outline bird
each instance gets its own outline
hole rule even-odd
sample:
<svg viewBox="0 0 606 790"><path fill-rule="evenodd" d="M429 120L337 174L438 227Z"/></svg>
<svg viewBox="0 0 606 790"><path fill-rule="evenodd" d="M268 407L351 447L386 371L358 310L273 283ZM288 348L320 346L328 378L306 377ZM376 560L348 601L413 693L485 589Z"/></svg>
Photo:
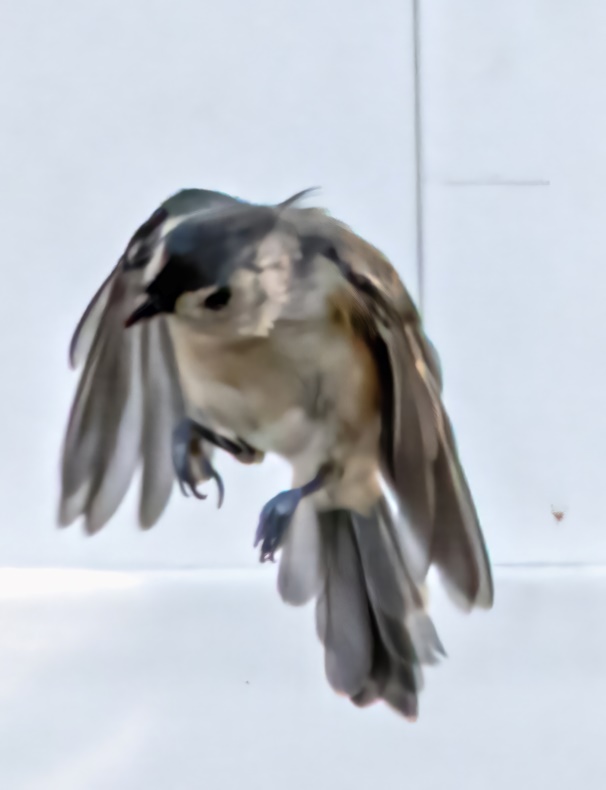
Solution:
<svg viewBox="0 0 606 790"><path fill-rule="evenodd" d="M244 464L259 464L268 453L282 458L292 467L292 487L277 493L260 511L253 540L262 562L279 560L276 589L285 603L298 607L315 601L316 632L324 650L325 675L333 690L361 708L380 701L410 721L417 720L425 668L447 656L428 610L427 575L433 566L453 603L464 611L492 608L494 595L490 557L444 403L442 365L412 298L391 262L380 250L324 208L306 204L310 189L275 204L254 203L215 190L183 189L166 199L132 235L121 257L82 315L70 344L70 365L82 371L67 423L61 461L59 524L66 527L82 517L87 533L95 534L110 521L142 467L138 523L147 530L161 519L176 481L184 493L206 498L200 486L214 480L221 504L225 488L213 461L220 450Z"/></svg>

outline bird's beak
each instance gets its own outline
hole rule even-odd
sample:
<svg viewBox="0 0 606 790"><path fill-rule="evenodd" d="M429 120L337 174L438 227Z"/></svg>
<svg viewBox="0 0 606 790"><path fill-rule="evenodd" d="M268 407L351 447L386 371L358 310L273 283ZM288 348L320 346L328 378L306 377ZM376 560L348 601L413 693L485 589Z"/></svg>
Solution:
<svg viewBox="0 0 606 790"><path fill-rule="evenodd" d="M124 325L127 329L142 320L151 318L161 313L162 309L157 299L153 296L149 296L144 303L137 308L126 320Z"/></svg>

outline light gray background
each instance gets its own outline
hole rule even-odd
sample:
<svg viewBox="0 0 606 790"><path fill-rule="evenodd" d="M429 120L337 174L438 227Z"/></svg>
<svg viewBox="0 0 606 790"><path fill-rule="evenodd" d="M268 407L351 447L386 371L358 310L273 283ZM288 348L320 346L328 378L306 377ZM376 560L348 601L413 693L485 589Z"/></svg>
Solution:
<svg viewBox="0 0 606 790"><path fill-rule="evenodd" d="M479 0L429 0L421 3L426 170L427 322L444 359L448 396L458 436L494 556L499 561L602 562L606 559L606 534L603 498L606 476L603 449L606 443L606 323L604 316L606 225L604 221L606 201L606 95L604 91L606 6L601 0L509 0L505 3ZM566 515L558 525L551 514L552 507Z"/></svg>
<svg viewBox="0 0 606 790"><path fill-rule="evenodd" d="M229 487L225 507L217 513L212 496L205 505L175 496L159 527L143 536L134 527L134 493L107 529L91 542L76 528L60 534L54 527L57 493L57 461L64 425L78 376L67 369L66 349L75 321L138 223L171 191L192 185L220 188L254 200L277 200L306 186L320 185L321 201L390 254L409 287L417 295L412 2L304 3L268 0L252 3L131 2L45 3L27 0L0 9L0 65L3 75L0 216L4 262L1 433L0 563L111 566L254 565L250 539L258 509L289 476L275 459L256 469L240 468L225 457L219 462ZM429 0L420 7L425 309L429 330L441 353L446 374L446 397L495 561L604 561L606 554L602 496L606 385L601 362L606 339L602 310L604 160L603 37L606 9L600 2ZM552 508L566 512L560 524L551 515Z"/></svg>
<svg viewBox="0 0 606 790"><path fill-rule="evenodd" d="M24 0L0 7L1 134L0 163L0 226L3 249L0 546L0 786L9 790L164 790L168 788L328 790L382 788L493 790L603 790L606 765L603 747L606 585L605 554L602 499L606 401L604 275L606 5L600 0L419 0L422 107L423 245L416 249L412 0L198 2ZM81 311L135 228L165 195L183 186L212 187L271 202L313 184L323 187L322 202L390 254L415 295L418 254L424 259L424 313L444 361L447 399L496 567L496 607L489 613L463 618L436 592L431 608L450 659L429 672L417 726L407 725L381 705L361 712L332 693L326 682L311 609L286 608L274 591L274 569L259 565L251 544L258 510L289 478L276 460L254 470L221 461L228 489L225 506L174 497L161 524L146 535L136 530L134 495L102 534L87 540L78 529L55 530L58 449L77 377L67 370L67 343ZM501 563L577 563L584 568L503 568ZM558 524L552 507L566 514Z"/></svg>

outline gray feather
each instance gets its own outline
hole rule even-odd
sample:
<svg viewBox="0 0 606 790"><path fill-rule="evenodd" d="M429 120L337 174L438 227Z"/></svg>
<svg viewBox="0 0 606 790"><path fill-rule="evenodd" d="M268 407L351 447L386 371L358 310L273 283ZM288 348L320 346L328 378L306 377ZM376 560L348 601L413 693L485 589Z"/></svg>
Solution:
<svg viewBox="0 0 606 790"><path fill-rule="evenodd" d="M448 418L444 415L444 438L436 464L437 496L434 534L432 548L432 560L439 569L447 590L455 603L466 610L472 607L489 608L493 605L494 593L490 562L475 507L465 475L458 459L453 432Z"/></svg>
<svg viewBox="0 0 606 790"><path fill-rule="evenodd" d="M493 601L493 586L490 562L474 502L460 461L451 423L441 398L441 373L437 361L437 355L426 339L422 345L422 332L416 333L408 326L407 335L419 380L433 404L433 417L439 444L437 456L433 465L433 474L435 482L435 510L430 559L439 568L447 590L454 601L465 610L474 607L491 608ZM435 375L436 366L439 379Z"/></svg>
<svg viewBox="0 0 606 790"><path fill-rule="evenodd" d="M81 515L85 516L87 531L92 534L102 528L117 510L129 488L139 460L143 459L143 475L140 505L140 522L145 528L155 523L168 501L174 480L170 448L173 428L183 413L183 404L164 318L124 331L123 322L130 309L129 290L119 278L114 284L99 327L88 354L68 425L63 454L62 492L59 521L66 527Z"/></svg>
<svg viewBox="0 0 606 790"><path fill-rule="evenodd" d="M143 463L139 515L140 525L147 529L157 523L169 500L172 491L174 475L172 460L172 435L176 426L186 413L179 385L174 354L166 323L162 318L143 326L142 350L143 354L143 379L145 383L144 420L142 438L142 455Z"/></svg>
<svg viewBox="0 0 606 790"><path fill-rule="evenodd" d="M117 353L115 359L105 358L110 364L105 368L100 366L98 375L105 378L107 388L103 395L103 400L96 415L96 424L89 426L88 430L99 438L90 497L87 503L85 528L90 534L94 534L106 524L114 514L125 496L133 477L139 457L143 423L143 396L141 362L141 327L136 327L125 343L115 346Z"/></svg>
<svg viewBox="0 0 606 790"><path fill-rule="evenodd" d="M89 355L100 325L103 320L104 313L109 303L112 287L119 270L119 264L105 280L93 297L79 321L75 330L70 344L69 357L71 367L76 370Z"/></svg>
<svg viewBox="0 0 606 790"><path fill-rule="evenodd" d="M317 601L316 620L318 634L325 647L325 667L328 680L334 689L351 697L360 692L371 670L373 645L369 611L362 569L354 540L349 514L341 510L320 515L324 543L326 575L324 588Z"/></svg>
<svg viewBox="0 0 606 790"><path fill-rule="evenodd" d="M435 663L444 652L432 622L424 610L422 598L411 578L401 551L400 539L385 504L381 503L368 516L340 511L319 514L324 548L326 578L323 590L317 601L316 620L318 634L325 647L326 676L334 689L348 695L357 706L365 706L381 699L407 717L417 716L417 695L423 684L421 665Z"/></svg>
<svg viewBox="0 0 606 790"><path fill-rule="evenodd" d="M407 518L421 553L421 565L419 569L419 581L425 577L430 563L430 558L436 493L432 465L438 453L438 441L433 404L415 369L415 361L403 332L393 327L382 332L388 356L388 370L381 370L382 388L392 388L393 394L384 393L393 403L392 409L384 413L383 430L383 441L387 459L386 475L398 496L400 505Z"/></svg>
<svg viewBox="0 0 606 790"><path fill-rule="evenodd" d="M382 500L369 517L353 514L353 525L365 574L369 598L374 614L375 620L384 644L392 655L412 666L418 663L433 664L444 651L431 621L425 612L423 599L409 571L401 537L398 527L392 520L387 504Z"/></svg>
<svg viewBox="0 0 606 790"><path fill-rule="evenodd" d="M172 431L185 412L172 344L164 317L125 331L124 324L141 289L141 271L126 271L123 266L133 245L161 243L162 225L166 217L185 217L195 213L245 204L229 195L208 190L186 189L172 195L133 235L124 255L92 299L76 327L70 347L70 361L73 367L84 366L70 415L64 441L62 463L62 489L59 510L59 523L65 527L84 515L87 532L93 533L102 528L116 511L127 492L139 461L143 467L139 514L140 525L146 528L156 523L168 502L174 482L171 451Z"/></svg>
<svg viewBox="0 0 606 790"><path fill-rule="evenodd" d="M70 414L64 443L62 469L62 495L60 521L65 527L83 513L89 497L91 485L91 470L94 466L99 442L104 427L98 425L98 413L104 411L104 389L109 380L107 374L98 374L104 367L104 360L111 351L107 333L98 330L91 345ZM100 380L101 386L96 385Z"/></svg>
<svg viewBox="0 0 606 790"><path fill-rule="evenodd" d="M85 499L79 498L80 514L74 510L68 514L71 520L85 513L87 531L96 532L112 516L125 494L135 469L141 441L142 415L141 352L141 330L125 334L122 326L128 307L127 290L119 278L112 283L111 293L85 363L82 379L75 400L65 442L63 472L63 493L69 495L85 486L88 493Z"/></svg>
<svg viewBox="0 0 606 790"><path fill-rule="evenodd" d="M248 203L225 193L212 190L199 189L195 188L187 188L179 191L171 196L162 204L169 212L171 216L183 216L201 211L219 209L226 207L242 205L249 205Z"/></svg>
<svg viewBox="0 0 606 790"><path fill-rule="evenodd" d="M351 701L359 707L365 707L382 699L392 708L407 718L415 719L418 714L419 671L410 664L393 657L387 650L381 639L380 630L373 619L374 645L374 657L371 672L363 688Z"/></svg>
<svg viewBox="0 0 606 790"><path fill-rule="evenodd" d="M284 601L297 606L306 604L318 594L322 583L323 561L320 529L313 502L304 498L299 504L288 530L281 553L278 577L278 591Z"/></svg>

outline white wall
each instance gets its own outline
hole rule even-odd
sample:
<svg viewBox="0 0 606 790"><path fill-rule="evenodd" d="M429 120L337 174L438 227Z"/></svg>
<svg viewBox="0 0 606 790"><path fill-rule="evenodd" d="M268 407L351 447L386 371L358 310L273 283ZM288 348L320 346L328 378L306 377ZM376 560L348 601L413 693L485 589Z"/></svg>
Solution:
<svg viewBox="0 0 606 790"><path fill-rule="evenodd" d="M25 1L0 8L0 68L3 74L0 224L3 246L2 360L0 564L235 565L257 563L250 542L259 508L288 478L277 461L252 470L221 460L229 491L223 510L193 501L175 495L161 524L145 536L136 531L134 495L102 534L89 541L77 529L55 530L58 448L77 377L67 369L66 350L72 328L89 297L117 257L133 228L172 190L192 185L225 189L251 199L277 200L308 185L321 185L323 202L388 252L415 293L412 2L284 1L206 3L93 0L89 3ZM570 3L547 0L421 0L421 72L425 182L425 315L446 367L446 397L495 561L605 561L606 549L603 510L606 383L604 297L606 103L604 97L606 6L599 0ZM566 512L561 523L552 517L552 508Z"/></svg>
<svg viewBox="0 0 606 790"><path fill-rule="evenodd" d="M462 449L495 559L505 561L603 562L606 558L604 449L606 445L606 321L604 315L606 284L606 95L604 91L606 4L598 0L571 3L553 0L429 0L423 1L421 30L426 178L426 316L444 360L448 397ZM551 514L552 505L566 514L559 524Z"/></svg>
<svg viewBox="0 0 606 790"><path fill-rule="evenodd" d="M259 508L287 478L278 464L249 469L222 461L228 489L223 512L205 503L174 497L161 524L148 534L137 533L134 496L104 532L93 539L55 529L59 446L76 379L67 369L67 343L82 307L121 251L132 230L166 194L186 184L222 188L252 199L277 200L307 185L320 184L326 204L391 254L414 292L415 260L411 0L227 0L19 1L0 5L0 236L2 244L0 463L0 786L13 790L165 787L340 789L413 787L417 789L603 788L604 610L606 595L605 570L498 568L496 610L464 619L438 591L430 608L450 659L428 671L419 724L409 727L382 705L361 712L329 690L310 607L296 610L281 604L268 566L259 573L136 573L1 569L10 564L113 566L258 565L251 543ZM449 406L495 561L604 561L606 554L602 512L606 334L604 311L606 2L595 0L420 0L425 166L425 313L444 363ZM567 512L559 525L550 513L552 505Z"/></svg>
<svg viewBox="0 0 606 790"><path fill-rule="evenodd" d="M77 527L61 533L55 529L59 447L77 377L67 369L67 347L72 329L87 301L115 261L133 229L171 192L185 186L220 188L250 199L277 201L306 186L323 186L322 202L390 253L413 290L415 272L411 22L411 1L287 0L196 2L189 0L64 0L60 4L23 0L0 7L0 72L4 75L2 97L2 147L0 151L0 223L4 276L0 315L2 378L0 480L0 564L169 565L222 565L257 564L251 541L260 507L287 479L281 466L268 462L260 469L240 468L226 459L221 463L228 489L223 511L215 510L213 489L206 505L175 495L162 522L147 535L134 527L135 505L133 496L102 534L86 540Z"/></svg>

